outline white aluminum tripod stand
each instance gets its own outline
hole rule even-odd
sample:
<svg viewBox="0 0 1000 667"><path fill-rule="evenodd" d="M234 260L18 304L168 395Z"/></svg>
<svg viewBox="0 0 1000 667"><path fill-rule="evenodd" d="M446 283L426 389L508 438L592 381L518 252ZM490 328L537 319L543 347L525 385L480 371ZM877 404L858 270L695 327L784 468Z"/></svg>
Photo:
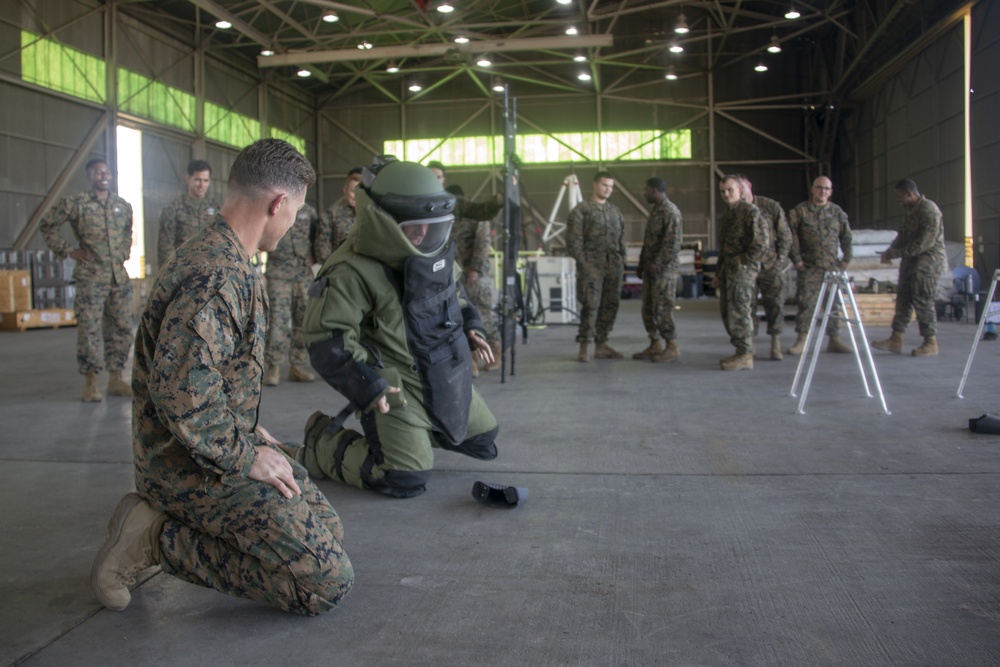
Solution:
<svg viewBox="0 0 1000 667"><path fill-rule="evenodd" d="M1000 269L996 269L994 273L987 297L984 305L982 314L964 370L956 395L957 398L963 398L963 391L978 346L978 342L981 340L984 327L987 320L989 306L992 302L1000 274Z"/></svg>
<svg viewBox="0 0 1000 667"><path fill-rule="evenodd" d="M795 375L790 395L795 397L807 355L811 357L797 409L797 414L804 414L804 407L822 345L822 340L830 317L838 318L846 322L851 343L867 398L872 398L865 367L860 356L857 342L852 325L857 325L868 365L884 414L890 415L879 380L856 300L849 284L846 273L842 271L827 271L817 299L804 347ZM848 297L854 314L853 318L849 317L844 300L844 293ZM840 313L831 313L834 303L839 303Z"/></svg>
<svg viewBox="0 0 1000 667"><path fill-rule="evenodd" d="M549 217L549 220L543 232L542 243L548 243L564 233L567 223L563 222L556 222L556 217L564 196L568 195L567 205L570 212L583 200L578 178L575 173L571 173L563 181Z"/></svg>

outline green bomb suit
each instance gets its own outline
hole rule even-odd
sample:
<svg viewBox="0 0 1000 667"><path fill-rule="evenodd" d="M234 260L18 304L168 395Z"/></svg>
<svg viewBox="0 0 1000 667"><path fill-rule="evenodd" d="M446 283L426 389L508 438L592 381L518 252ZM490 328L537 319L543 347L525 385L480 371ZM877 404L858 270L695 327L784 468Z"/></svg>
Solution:
<svg viewBox="0 0 1000 667"><path fill-rule="evenodd" d="M357 194L357 220L345 242L324 263L310 291L303 333L315 370L357 408L364 434L342 428L330 434L329 417L310 421L306 435L305 467L314 478L330 478L395 497L412 497L422 493L433 462L433 448L439 447L485 460L496 458L497 421L471 383L471 357L466 332L473 331L484 337L480 316L456 288L460 270L454 263L451 242L427 255L410 243L395 220L359 187ZM409 301L405 267L420 259L430 260L452 286L442 306L461 334L446 345L430 344L447 357L436 366L448 366L458 384L469 383L466 389L448 400L435 400L434 390L427 385L430 372L420 361L424 353L415 353L415 328L407 318L403 303ZM384 394L390 405L389 413L383 414L374 406ZM389 386L401 388L398 394L385 394Z"/></svg>

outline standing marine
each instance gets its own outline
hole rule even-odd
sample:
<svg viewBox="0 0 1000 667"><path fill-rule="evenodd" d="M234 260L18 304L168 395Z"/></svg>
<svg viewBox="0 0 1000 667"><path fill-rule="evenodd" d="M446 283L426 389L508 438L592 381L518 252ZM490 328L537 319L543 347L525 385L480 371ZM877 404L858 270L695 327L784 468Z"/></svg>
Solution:
<svg viewBox="0 0 1000 667"><path fill-rule="evenodd" d="M426 166L385 157L364 172L357 196L357 219L346 241L326 260L310 290L303 332L313 366L321 377L349 401L349 406L333 419L317 411L307 422L303 463L313 478L328 478L393 497L412 497L423 493L433 462L433 448L441 448L484 460L495 459L498 424L472 383L473 352L488 363L493 357L475 307L465 301L457 288L458 272L449 236L454 217L455 200ZM363 432L344 428L342 423L352 412L357 414Z"/></svg>

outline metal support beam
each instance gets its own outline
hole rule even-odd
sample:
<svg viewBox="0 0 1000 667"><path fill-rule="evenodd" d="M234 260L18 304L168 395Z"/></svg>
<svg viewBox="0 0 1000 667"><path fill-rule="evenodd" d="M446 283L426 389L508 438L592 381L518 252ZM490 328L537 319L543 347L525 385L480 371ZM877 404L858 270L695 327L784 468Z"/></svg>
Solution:
<svg viewBox="0 0 1000 667"><path fill-rule="evenodd" d="M19 251L24 249L36 232L41 220L56 200L60 198L64 189L73 176L83 165L91 150L110 123L112 116L111 112L105 110L80 145L76 152L61 173L46 196L13 244L13 249Z"/></svg>
<svg viewBox="0 0 1000 667"><path fill-rule="evenodd" d="M590 35L588 36L524 38L476 41L465 44L442 43L438 44L419 44L403 46L377 47L370 49L349 49L288 53L257 57L257 65L262 68L292 65L319 64L323 63L439 56L452 52L472 54L565 49L574 50L613 45L612 35ZM210 0L190 0L199 4Z"/></svg>

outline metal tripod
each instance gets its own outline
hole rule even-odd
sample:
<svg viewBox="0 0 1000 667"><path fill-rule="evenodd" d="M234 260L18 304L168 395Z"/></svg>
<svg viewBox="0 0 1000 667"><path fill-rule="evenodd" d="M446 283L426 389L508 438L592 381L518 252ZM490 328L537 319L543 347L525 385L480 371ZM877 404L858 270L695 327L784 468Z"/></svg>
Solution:
<svg viewBox="0 0 1000 667"><path fill-rule="evenodd" d="M973 342L956 395L957 398L963 398L963 391L979 342L982 338L982 334L987 318L989 307L993 300L994 295L1000 275L1000 269L996 269L994 273L988 294Z"/></svg>
<svg viewBox="0 0 1000 667"><path fill-rule="evenodd" d="M583 199L578 179L575 173L571 173L563 180L541 239L543 243L549 244L563 235L568 223L556 221L559 209L564 197L567 196L568 211L571 212Z"/></svg>
<svg viewBox="0 0 1000 667"><path fill-rule="evenodd" d="M885 415L891 415L886 403L854 294L850 287L846 273L842 271L827 271L817 299L804 347L795 375L790 395L795 397L807 356L811 356L797 409L797 414L804 414L804 407L821 348L823 336L830 318L834 317L846 322L853 351L867 398L872 398L865 366L862 361L852 326L857 324L869 370ZM849 298L854 317L849 317L844 299L844 293ZM835 303L839 304L839 313L831 312Z"/></svg>

